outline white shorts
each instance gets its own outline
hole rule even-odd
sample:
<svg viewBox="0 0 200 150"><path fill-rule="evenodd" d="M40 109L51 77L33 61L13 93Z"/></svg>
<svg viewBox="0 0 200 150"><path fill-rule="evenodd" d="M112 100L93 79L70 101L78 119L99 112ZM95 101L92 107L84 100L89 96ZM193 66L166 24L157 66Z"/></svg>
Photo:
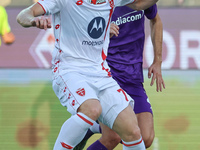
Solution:
<svg viewBox="0 0 200 150"><path fill-rule="evenodd" d="M132 98L123 91L112 77L103 77L105 78L100 77L88 76L80 74L75 72L71 72L61 76L59 76L53 80L52 86L55 93L63 106L67 107L67 110L73 115L77 113L77 110L82 103L86 100L91 99L95 99L99 100L102 107L102 113L99 118L98 120L109 127L112 128L114 122L119 113L127 107L130 102L133 102Z"/></svg>

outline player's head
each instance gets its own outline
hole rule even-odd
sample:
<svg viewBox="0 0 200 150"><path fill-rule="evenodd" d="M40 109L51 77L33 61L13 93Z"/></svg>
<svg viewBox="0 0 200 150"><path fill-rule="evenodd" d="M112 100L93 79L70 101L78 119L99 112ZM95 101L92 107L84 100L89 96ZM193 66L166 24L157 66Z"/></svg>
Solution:
<svg viewBox="0 0 200 150"><path fill-rule="evenodd" d="M0 2L0 6L6 7L7 6L10 4L11 4L11 0L1 0Z"/></svg>

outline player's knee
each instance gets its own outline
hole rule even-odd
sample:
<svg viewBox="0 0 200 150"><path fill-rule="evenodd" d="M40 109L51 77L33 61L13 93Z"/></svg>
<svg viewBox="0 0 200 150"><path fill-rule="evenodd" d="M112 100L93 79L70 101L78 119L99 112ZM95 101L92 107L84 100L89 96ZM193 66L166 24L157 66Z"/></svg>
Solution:
<svg viewBox="0 0 200 150"><path fill-rule="evenodd" d="M135 139L140 139L141 137L141 133L139 127L138 127L133 130L132 131L132 135L134 139L137 138Z"/></svg>
<svg viewBox="0 0 200 150"><path fill-rule="evenodd" d="M137 127L128 132L128 134L125 134L123 138L123 140L128 142L129 141L133 141L137 140L141 138L141 133L139 127Z"/></svg>
<svg viewBox="0 0 200 150"><path fill-rule="evenodd" d="M145 136L144 135L143 140L145 144L145 147L148 148L152 145L155 135L154 132L148 135L149 136Z"/></svg>
<svg viewBox="0 0 200 150"><path fill-rule="evenodd" d="M90 115L93 119L93 117L97 119L98 119L102 111L101 107L99 106L95 107L93 107L89 109L90 113Z"/></svg>
<svg viewBox="0 0 200 150"><path fill-rule="evenodd" d="M98 100L88 100L86 101L82 104L81 105L78 109L77 111L80 112L84 113L86 115L90 118L94 120L97 120L100 115L102 111L102 108Z"/></svg>

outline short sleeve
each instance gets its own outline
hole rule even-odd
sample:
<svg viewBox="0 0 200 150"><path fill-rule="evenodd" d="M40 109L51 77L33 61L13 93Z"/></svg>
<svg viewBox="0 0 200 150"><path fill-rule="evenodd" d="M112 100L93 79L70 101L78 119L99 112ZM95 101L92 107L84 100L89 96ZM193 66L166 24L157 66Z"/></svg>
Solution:
<svg viewBox="0 0 200 150"><path fill-rule="evenodd" d="M150 7L144 11L145 15L148 19L152 19L156 17L157 11L157 6L155 3L154 5Z"/></svg>
<svg viewBox="0 0 200 150"><path fill-rule="evenodd" d="M39 4L41 5L45 12L45 15L49 15L54 14L58 12L62 9L62 6L65 6L64 3L67 3L68 0L39 0L38 3Z"/></svg>
<svg viewBox="0 0 200 150"><path fill-rule="evenodd" d="M128 4L133 3L136 1L134 0L115 0L115 6L123 6Z"/></svg>

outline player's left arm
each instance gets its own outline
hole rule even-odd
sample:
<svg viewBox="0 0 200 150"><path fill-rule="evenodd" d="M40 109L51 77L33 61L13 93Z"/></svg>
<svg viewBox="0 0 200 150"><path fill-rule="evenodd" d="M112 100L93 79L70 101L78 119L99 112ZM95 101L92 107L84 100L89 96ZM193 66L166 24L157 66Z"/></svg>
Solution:
<svg viewBox="0 0 200 150"><path fill-rule="evenodd" d="M158 13L154 16L156 17L150 20L151 36L154 52L154 59L152 65L149 67L148 72L148 78L151 78L151 76L152 76L151 82L150 84L151 86L153 85L155 80L156 80L156 88L157 92L162 91L163 88L165 88L165 84L163 79L162 76L161 70L162 58L162 50L163 32L163 27L161 19Z"/></svg>
<svg viewBox="0 0 200 150"><path fill-rule="evenodd" d="M110 38L111 38L115 35L117 37L119 33L119 26L113 23L111 23L110 26Z"/></svg>

